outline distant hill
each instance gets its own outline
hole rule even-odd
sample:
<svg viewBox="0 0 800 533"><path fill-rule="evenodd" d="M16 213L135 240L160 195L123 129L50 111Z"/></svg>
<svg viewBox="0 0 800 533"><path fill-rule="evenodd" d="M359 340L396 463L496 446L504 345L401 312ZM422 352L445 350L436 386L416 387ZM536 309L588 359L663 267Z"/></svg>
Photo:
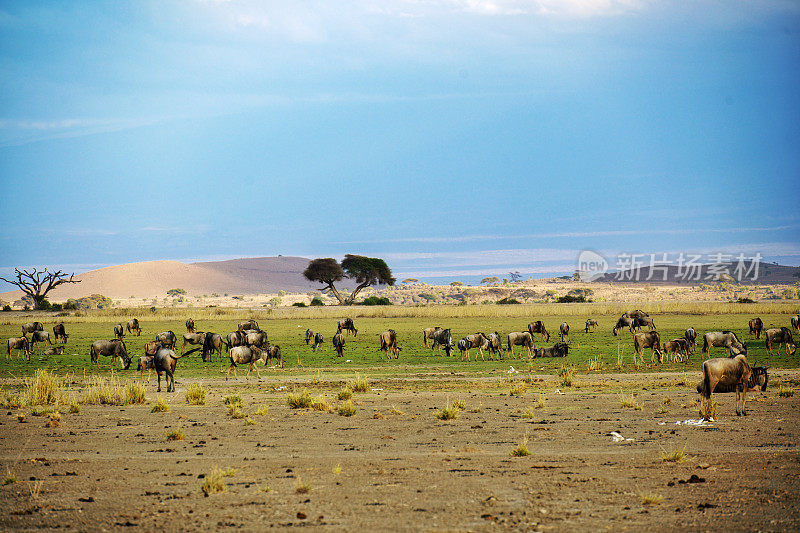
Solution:
<svg viewBox="0 0 800 533"><path fill-rule="evenodd" d="M651 270L649 265L642 268L625 270L622 276L617 272L608 273L594 281L600 282L666 284L673 285L692 285L714 282L714 272L709 264L698 265L697 271L690 271L691 275L684 276L677 265L655 265L651 280L649 279ZM758 267L758 274L757 279L753 280L751 275L744 276L751 264L746 263L741 282L743 285L754 284L764 285L781 284L790 284L800 281L800 267L787 266L771 263L759 262ZM736 279L737 262L716 264L717 272L727 272ZM664 280L664 268L668 272ZM689 271L685 267L684 272Z"/></svg>

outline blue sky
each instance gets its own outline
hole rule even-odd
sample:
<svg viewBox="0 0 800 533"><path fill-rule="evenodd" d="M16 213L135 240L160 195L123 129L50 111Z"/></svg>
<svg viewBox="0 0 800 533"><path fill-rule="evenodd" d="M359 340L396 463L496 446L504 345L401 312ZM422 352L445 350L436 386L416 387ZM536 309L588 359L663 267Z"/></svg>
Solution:
<svg viewBox="0 0 800 533"><path fill-rule="evenodd" d="M448 280L518 271L534 277L572 271L580 249L598 250L612 260L617 253L757 253L785 264L800 265L800 3L774 0L700 1L581 0L293 1L185 1L177 2L0 2L0 273L17 266L50 265L78 272L99 266L155 259L200 260L269 255L336 256L353 253L384 257L398 276Z"/></svg>

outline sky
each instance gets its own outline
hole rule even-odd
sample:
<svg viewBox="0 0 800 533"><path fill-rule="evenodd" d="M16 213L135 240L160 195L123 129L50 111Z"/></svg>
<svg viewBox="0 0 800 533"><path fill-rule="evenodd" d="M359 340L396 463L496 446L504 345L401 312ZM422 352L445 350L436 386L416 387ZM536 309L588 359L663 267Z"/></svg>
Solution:
<svg viewBox="0 0 800 533"><path fill-rule="evenodd" d="M114 264L161 259L192 261L282 255L341 258L346 252L384 258L397 276L435 281L468 280L515 271L533 278L573 272L582 249L600 252L613 268L621 254L699 254L760 255L766 260L800 266L800 2L779 0L681 1L631 0L538 0L168 1L43 2L0 0L0 274L18 267L44 266L77 272Z"/></svg>

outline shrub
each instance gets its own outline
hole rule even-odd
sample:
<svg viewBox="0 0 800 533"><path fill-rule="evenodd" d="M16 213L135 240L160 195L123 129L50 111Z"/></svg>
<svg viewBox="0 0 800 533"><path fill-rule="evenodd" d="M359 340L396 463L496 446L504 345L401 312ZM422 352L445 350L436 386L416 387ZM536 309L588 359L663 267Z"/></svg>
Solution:
<svg viewBox="0 0 800 533"><path fill-rule="evenodd" d="M64 396L62 383L56 375L42 369L38 369L33 378L26 378L25 382L24 399L28 405L55 405L60 404Z"/></svg>
<svg viewBox="0 0 800 533"><path fill-rule="evenodd" d="M323 301L320 297L315 297L310 301L310 306L323 306L325 305Z"/></svg>
<svg viewBox="0 0 800 533"><path fill-rule="evenodd" d="M359 374L356 374L355 378L347 384L347 388L354 392L367 392L370 387L367 379Z"/></svg>
<svg viewBox="0 0 800 533"><path fill-rule="evenodd" d="M456 399L452 404L453 407L459 410L464 410L466 409L466 405L463 399Z"/></svg>
<svg viewBox="0 0 800 533"><path fill-rule="evenodd" d="M516 447L511 450L510 455L514 457L522 457L532 455L527 446L528 440L527 435L520 444Z"/></svg>
<svg viewBox="0 0 800 533"><path fill-rule="evenodd" d="M224 480L225 475L222 470L215 466L210 473L206 475L202 485L201 484L201 489L205 496L212 494L224 492L226 491L226 486Z"/></svg>
<svg viewBox="0 0 800 533"><path fill-rule="evenodd" d="M321 411L330 411L330 406L328 402L324 397L320 395L321 396L313 397L310 405L311 409Z"/></svg>
<svg viewBox="0 0 800 533"><path fill-rule="evenodd" d="M177 429L179 430L174 430L166 432L165 435L167 441L183 440L184 436L181 429Z"/></svg>
<svg viewBox="0 0 800 533"><path fill-rule="evenodd" d="M582 303L589 302L592 300L587 300L583 295L577 296L567 294L556 299L556 303Z"/></svg>
<svg viewBox="0 0 800 533"><path fill-rule="evenodd" d="M242 397L238 394L226 396L223 400L224 405L228 406L233 405L238 405L241 407L243 404Z"/></svg>
<svg viewBox="0 0 800 533"><path fill-rule="evenodd" d="M497 301L496 304L501 305L505 305L518 304L522 303L517 300L517 299L511 297L507 297Z"/></svg>
<svg viewBox="0 0 800 533"><path fill-rule="evenodd" d="M370 306L374 306L381 305L385 306L389 305L393 305L389 298L385 297L370 296L370 297L364 299L361 303L361 305Z"/></svg>
<svg viewBox="0 0 800 533"><path fill-rule="evenodd" d="M295 307L297 307L304 308L308 306L303 302L296 302L292 304Z"/></svg>
<svg viewBox="0 0 800 533"><path fill-rule="evenodd" d="M308 408L311 406L313 400L308 390L303 388L303 391L297 394L293 393L289 393L287 396L287 403L291 409Z"/></svg>
<svg viewBox="0 0 800 533"><path fill-rule="evenodd" d="M170 411L170 407L169 407L161 396L158 396L156 402L151 409L151 413L162 412L166 412Z"/></svg>
<svg viewBox="0 0 800 533"><path fill-rule="evenodd" d="M191 385L187 388L186 395L186 400L187 404L194 405L205 405L206 401L206 392L202 385L196 383Z"/></svg>
<svg viewBox="0 0 800 533"><path fill-rule="evenodd" d="M436 414L436 418L440 420L449 420L457 418L459 411L456 407L452 406L448 403L446 406Z"/></svg>
<svg viewBox="0 0 800 533"><path fill-rule="evenodd" d="M343 403L338 407L337 411L340 416L350 417L356 414L357 410L352 401L353 400L348 400Z"/></svg>
<svg viewBox="0 0 800 533"><path fill-rule="evenodd" d="M342 401L351 399L352 397L352 392L350 389L346 388L342 388L338 393L337 398Z"/></svg>
<svg viewBox="0 0 800 533"><path fill-rule="evenodd" d="M228 406L228 414L234 419L241 419L245 417L244 413L241 410L241 404L232 404Z"/></svg>
<svg viewBox="0 0 800 533"><path fill-rule="evenodd" d="M138 404L142 404L146 402L145 393L145 387L140 383L127 383L124 389L124 403L127 405Z"/></svg>
<svg viewBox="0 0 800 533"><path fill-rule="evenodd" d="M737 299L737 303L750 304L754 303L756 302L752 299L747 297L741 297Z"/></svg>

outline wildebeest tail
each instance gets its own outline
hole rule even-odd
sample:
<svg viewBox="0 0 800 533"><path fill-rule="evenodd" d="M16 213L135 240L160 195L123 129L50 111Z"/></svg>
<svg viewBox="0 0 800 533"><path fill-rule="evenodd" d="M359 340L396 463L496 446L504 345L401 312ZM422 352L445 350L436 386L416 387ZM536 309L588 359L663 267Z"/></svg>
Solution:
<svg viewBox="0 0 800 533"><path fill-rule="evenodd" d="M189 355L202 349L202 347L198 347L191 350L184 352L179 356L176 357L182 357L188 355Z"/></svg>
<svg viewBox="0 0 800 533"><path fill-rule="evenodd" d="M702 351L705 353L707 353L709 349L709 345L707 337L704 334L703 341L703 346Z"/></svg>

